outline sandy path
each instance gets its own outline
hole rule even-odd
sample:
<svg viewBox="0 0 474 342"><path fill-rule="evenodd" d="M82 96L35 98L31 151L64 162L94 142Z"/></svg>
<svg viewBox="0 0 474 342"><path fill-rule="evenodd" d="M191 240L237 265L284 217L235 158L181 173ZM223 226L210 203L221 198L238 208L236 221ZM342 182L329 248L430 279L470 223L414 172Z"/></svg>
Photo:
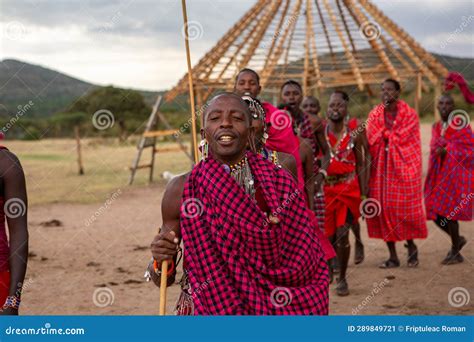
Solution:
<svg viewBox="0 0 474 342"><path fill-rule="evenodd" d="M30 260L22 310L23 314L157 314L158 291L153 284L143 282L144 266L149 259L148 245L160 220L159 204L163 187L154 186L149 188L122 190L122 194L88 228L84 223L101 205L69 205L57 204L44 207L33 207L30 214L31 250L35 255ZM465 314L474 311L473 300L466 306L455 308L448 304L448 292L455 287L464 287L474 295L473 279L472 275L474 255L472 244L474 237L472 224L461 224L462 233L470 241L463 251L466 261L462 265L444 266L439 264L449 248L449 239L430 222L429 239L418 242L421 266L417 269L409 269L404 266L396 270L380 270L375 266L387 256L383 242L367 238L365 223L362 228L367 254L365 262L356 267L351 259L348 279L352 293L349 297L339 298L331 290L331 314L350 314L357 311L361 314ZM101 286L107 286L113 293L114 303L103 308L94 304L92 293ZM42 227L40 223L56 219L62 222L63 227ZM170 290L170 309L179 290L179 285L174 285ZM406 259L406 250L399 244L398 249L402 262Z"/></svg>
<svg viewBox="0 0 474 342"><path fill-rule="evenodd" d="M144 282L143 273L150 256L148 246L161 220L160 203L163 192L163 185L158 184L145 188L123 188L116 191L109 205L105 208L106 197L103 203L87 205L77 204L55 204L44 206L33 206L30 210L30 251L35 254L30 259L22 306L22 314L100 314L147 315L157 314L159 290L153 284ZM337 297L331 288L331 314L461 314L474 313L474 298L467 305L457 308L448 303L448 294L454 287L463 287L474 297L474 280L473 274L474 252L472 247L474 236L474 223L461 223L461 232L469 241L463 252L466 261L461 265L445 266L440 265L450 246L449 238L430 222L428 240L417 241L420 257L420 266L416 269L406 268L406 249L398 243L399 255L402 261L402 267L395 270L381 270L376 266L388 256L384 244L378 240L368 239L364 222L361 226L366 249L366 259L363 264L355 266L351 255L348 279L352 295L343 298ZM430 126L423 124L424 166L425 171ZM179 285L173 285L169 291L169 312L179 291ZM58 219L63 225L59 227L46 227L40 223ZM105 296L97 296L94 304L94 293L98 288ZM99 213L95 221L87 225L96 211ZM102 307L102 303L110 302L113 296L113 304Z"/></svg>

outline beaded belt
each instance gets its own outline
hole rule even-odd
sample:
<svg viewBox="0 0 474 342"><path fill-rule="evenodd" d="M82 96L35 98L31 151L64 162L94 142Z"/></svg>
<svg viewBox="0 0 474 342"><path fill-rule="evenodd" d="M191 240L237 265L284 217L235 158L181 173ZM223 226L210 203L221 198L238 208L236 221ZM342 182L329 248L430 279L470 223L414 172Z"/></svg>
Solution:
<svg viewBox="0 0 474 342"><path fill-rule="evenodd" d="M339 183L347 182L353 180L355 177L355 172L351 172L349 173L337 175L332 175L328 176L325 180L325 184L331 186L333 186Z"/></svg>

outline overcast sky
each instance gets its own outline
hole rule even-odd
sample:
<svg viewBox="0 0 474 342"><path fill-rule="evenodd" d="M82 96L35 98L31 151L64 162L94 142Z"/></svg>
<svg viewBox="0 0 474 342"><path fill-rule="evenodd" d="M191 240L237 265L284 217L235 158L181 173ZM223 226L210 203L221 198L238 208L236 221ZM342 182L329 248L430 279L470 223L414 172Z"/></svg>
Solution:
<svg viewBox="0 0 474 342"><path fill-rule="evenodd" d="M48 67L87 81L102 85L111 84L124 87L155 90L167 89L175 84L187 71L182 33L181 1L175 0L0 0L0 59L13 58ZM474 58L474 6L472 0L373 0L374 3L429 51L456 56ZM189 20L198 21L203 29L201 38L191 41L192 61L197 62L236 21L254 4L257 0L187 0Z"/></svg>

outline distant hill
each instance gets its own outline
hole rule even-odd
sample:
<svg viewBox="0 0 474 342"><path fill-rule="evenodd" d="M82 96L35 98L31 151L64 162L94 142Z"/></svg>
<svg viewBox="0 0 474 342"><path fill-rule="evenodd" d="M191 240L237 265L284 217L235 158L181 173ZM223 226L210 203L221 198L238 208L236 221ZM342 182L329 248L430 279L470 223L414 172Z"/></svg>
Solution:
<svg viewBox="0 0 474 342"><path fill-rule="evenodd" d="M61 109L66 107L73 101L88 91L94 88L94 85L74 78L53 70L15 60L5 60L0 63L0 113L5 114L9 112L16 112L19 105L24 105L30 101L34 103L29 114L33 117L41 117L48 116Z"/></svg>
<svg viewBox="0 0 474 342"><path fill-rule="evenodd" d="M474 83L474 69L472 66L474 59L472 58L462 58L449 56L432 53L432 55L450 71L461 72L468 82L472 83L470 84Z"/></svg>
<svg viewBox="0 0 474 342"><path fill-rule="evenodd" d="M47 68L11 59L0 61L0 117L17 112L17 107L26 105L31 100L34 104L29 111L29 117L46 118L59 111L63 110L81 96L99 86L75 78ZM471 84L474 83L474 68L470 67L474 59L453 57L443 55L433 54L448 70L461 72ZM184 112L188 106L186 96L181 96L173 103L167 104L162 110L173 112ZM151 106L154 102L158 93L150 91L140 91L145 98L146 102Z"/></svg>
<svg viewBox="0 0 474 342"><path fill-rule="evenodd" d="M38 65L35 65L11 59L0 61L0 116L4 116L16 112L19 105L23 106L31 101L35 104L29 110L29 117L36 117L43 118L48 117L66 108L77 99L98 86L61 73ZM145 91L140 91L149 105L153 104L157 96L157 92Z"/></svg>

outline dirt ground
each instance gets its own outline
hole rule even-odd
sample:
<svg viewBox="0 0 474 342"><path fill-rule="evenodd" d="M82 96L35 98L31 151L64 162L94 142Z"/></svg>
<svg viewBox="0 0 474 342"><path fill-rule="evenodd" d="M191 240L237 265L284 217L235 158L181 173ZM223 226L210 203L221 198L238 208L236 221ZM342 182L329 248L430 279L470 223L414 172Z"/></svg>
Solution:
<svg viewBox="0 0 474 342"><path fill-rule="evenodd" d="M30 256L22 303L21 314L41 315L154 315L158 314L159 290L151 283L145 283L143 276L146 265L150 258L149 245L161 221L160 203L164 187L164 181L148 187L123 187L113 192L99 204L71 204L57 203L32 206L29 211L30 233ZM474 223L461 222L461 233L469 242L462 251L466 261L460 265L444 266L440 264L450 246L450 239L429 221L429 237L425 240L418 240L420 266L415 269L406 268L406 249L398 243L399 256L403 266L394 270L382 270L376 266L388 257L386 248L382 241L367 238L365 222L361 221L361 225L367 258L361 265L354 265L352 250L348 276L351 294L347 297L337 297L332 284L330 294L330 313L337 315L359 314L364 315L432 315L443 314L462 315L474 313L474 299L468 298L474 294L473 260ZM168 291L168 311L170 313L179 291L179 285L175 284ZM429 127L425 124L423 131L425 170ZM457 287L465 288L453 297ZM458 308L459 301L466 303ZM448 300L450 292L452 300Z"/></svg>
<svg viewBox="0 0 474 342"><path fill-rule="evenodd" d="M152 315L158 313L159 291L153 284L144 282L143 276L145 267L150 257L148 246L161 219L159 206L163 188L159 185L146 188L124 190L96 220L87 227L85 222L101 206L95 205L68 205L58 204L34 207L30 212L31 254L25 291L22 306L22 314L95 314ZM331 314L390 314L465 314L474 312L473 301L458 309L448 303L448 293L454 287L464 287L472 294L474 289L472 276L474 255L472 244L474 237L472 223L461 224L462 233L469 241L463 251L465 262L459 265L445 266L439 264L449 248L449 239L429 222L429 236L427 240L417 242L420 250L420 266L416 269L408 269L405 265L395 270L381 270L376 266L387 257L383 242L367 238L365 222L362 227L366 251L366 260L356 267L351 259L348 279L352 295L338 298L331 289ZM169 312L179 290L179 284L169 288ZM53 219L60 220L62 227L46 227L44 223ZM398 249L402 262L406 260L406 249L399 244ZM94 304L94 291L103 286L107 287L101 297L98 293Z"/></svg>

